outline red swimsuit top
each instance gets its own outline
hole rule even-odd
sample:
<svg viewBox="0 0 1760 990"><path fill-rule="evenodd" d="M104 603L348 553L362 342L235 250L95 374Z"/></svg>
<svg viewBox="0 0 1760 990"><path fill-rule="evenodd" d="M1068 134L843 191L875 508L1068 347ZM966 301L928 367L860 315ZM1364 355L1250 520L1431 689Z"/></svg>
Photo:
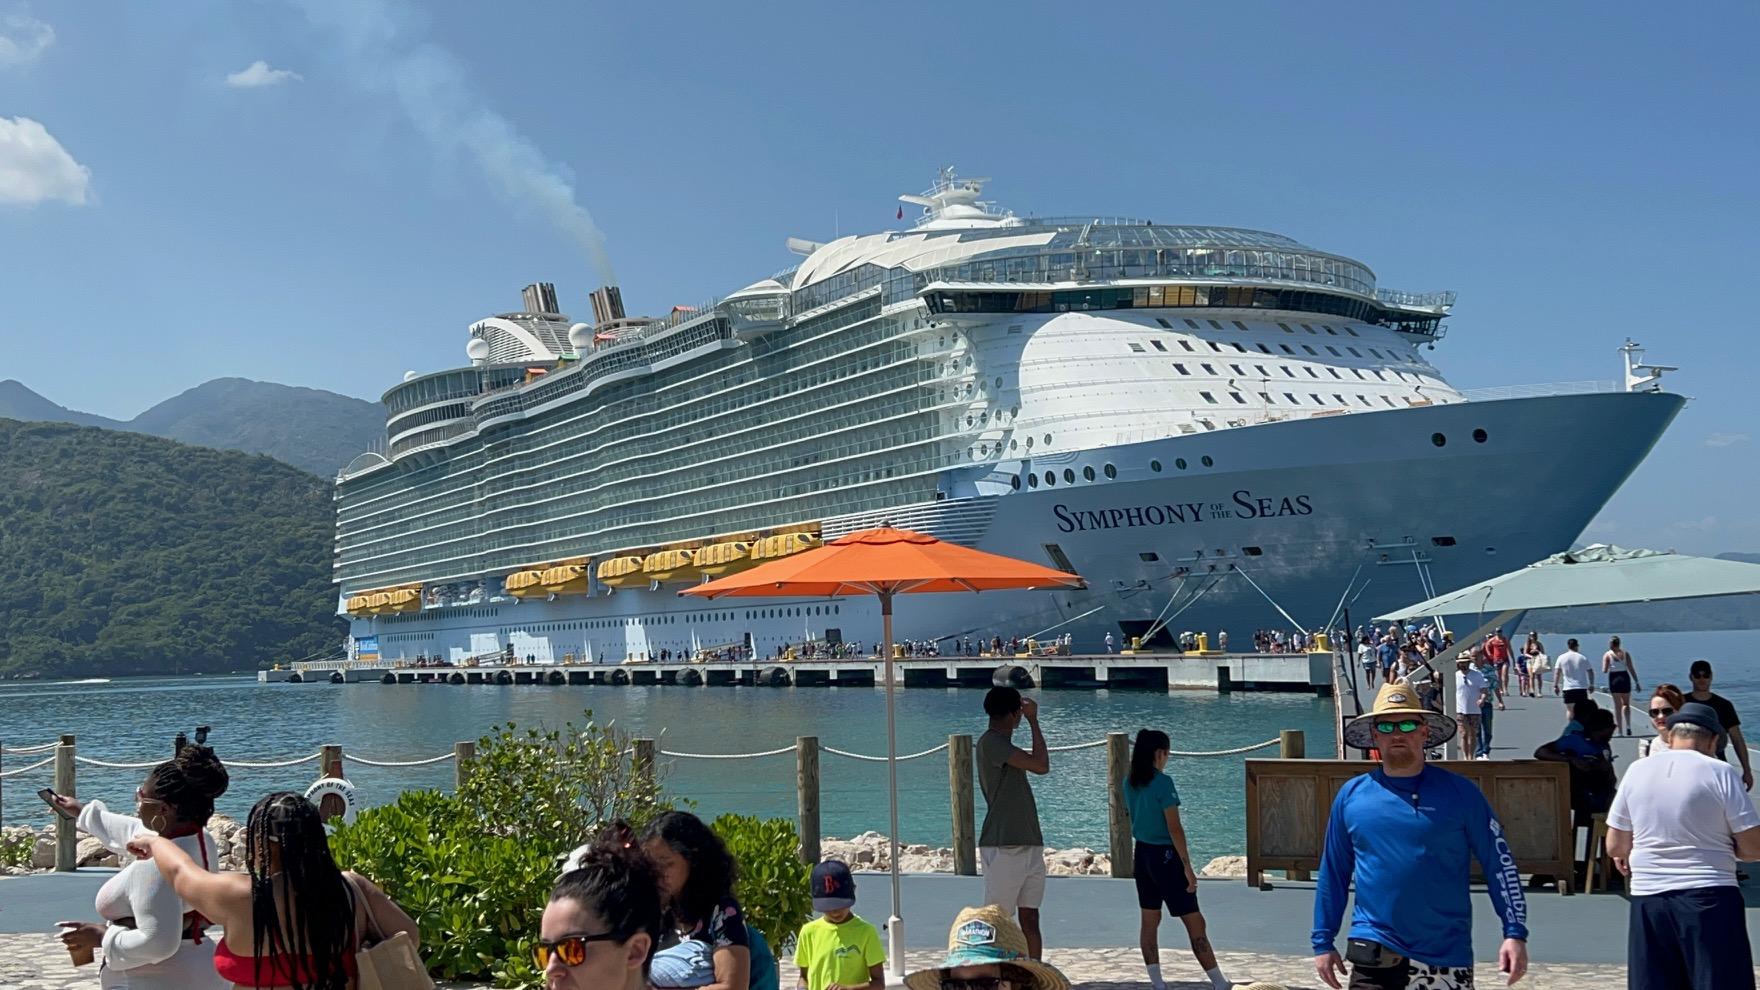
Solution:
<svg viewBox="0 0 1760 990"><path fill-rule="evenodd" d="M294 985L296 975L301 985L308 985L314 981L309 957L298 958L288 955L275 955L260 957L238 955L229 950L223 937L217 942L214 960L215 970L223 979L243 987L289 987ZM343 969L352 979L356 974L356 964L353 952L343 955ZM259 960L261 967L260 978L258 970Z"/></svg>

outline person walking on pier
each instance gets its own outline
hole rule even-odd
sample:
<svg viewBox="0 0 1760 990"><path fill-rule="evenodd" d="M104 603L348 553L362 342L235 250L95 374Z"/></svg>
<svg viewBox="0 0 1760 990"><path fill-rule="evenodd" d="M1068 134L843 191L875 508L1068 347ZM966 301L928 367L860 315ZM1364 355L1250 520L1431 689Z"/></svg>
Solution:
<svg viewBox="0 0 1760 990"><path fill-rule="evenodd" d="M1725 698L1711 691L1713 677L1711 665L1706 659L1692 661L1689 670L1692 688L1686 700L1709 705L1718 715L1721 726L1721 733L1716 741L1715 754L1718 759L1726 759L1727 746L1734 745L1742 770L1742 779L1745 790L1752 790L1753 782L1750 755L1740 728L1740 719L1733 705Z"/></svg>
<svg viewBox="0 0 1760 990"><path fill-rule="evenodd" d="M1478 758L1482 750L1488 752L1488 745L1482 747L1479 739L1484 724L1480 705L1490 692L1490 682L1485 674L1474 665L1472 657L1465 653L1456 656L1455 703L1461 739L1460 746L1461 759Z"/></svg>
<svg viewBox="0 0 1760 990"><path fill-rule="evenodd" d="M1317 881L1312 938L1315 970L1324 984L1337 990L1346 969L1335 945L1349 888L1354 880L1356 892L1349 935L1350 987L1355 990L1469 990L1473 985L1472 915L1469 886L1471 861L1476 858L1487 881L1487 892L1502 923L1504 939L1498 951L1499 969L1513 985L1528 969L1526 907L1517 867L1501 826L1483 793L1468 779L1425 762L1425 752L1448 741L1457 731L1454 719L1421 708L1409 686L1395 682L1379 689L1370 712L1352 719L1344 729L1344 742L1356 748L1378 750L1382 766L1345 782L1332 804Z"/></svg>
<svg viewBox="0 0 1760 990"><path fill-rule="evenodd" d="M1137 733L1127 776L1119 783L1130 817L1134 842L1133 869L1140 913L1140 947L1152 990L1167 990L1159 961L1158 934L1163 906L1186 927L1191 950L1215 990L1227 990L1232 985L1222 974L1207 935L1207 923L1199 908L1197 896L1198 884L1179 810L1180 799L1173 781L1164 771L1172 748L1167 733L1144 728Z"/></svg>
<svg viewBox="0 0 1760 990"><path fill-rule="evenodd" d="M1723 725L1715 709L1702 703L1688 702L1666 720L1670 749L1638 761L1627 772L1608 814L1607 850L1629 881L1628 984L1634 990L1753 990L1755 982L1750 943L1744 918L1744 899L1737 885L1736 862L1760 860L1760 816L1733 767L1712 755Z"/></svg>
<svg viewBox="0 0 1760 990"><path fill-rule="evenodd" d="M1610 639L1609 647L1602 659L1602 668L1607 680L1607 689L1613 700L1612 711L1616 721L1616 732L1628 736L1632 735L1630 699L1632 691L1639 688L1635 664L1629 652L1622 648L1620 638L1615 636Z"/></svg>
<svg viewBox="0 0 1760 990"><path fill-rule="evenodd" d="M1499 683L1500 694L1507 693L1509 685L1509 669L1511 658L1511 651L1509 642L1502 634L1500 630L1493 630L1484 643L1484 655L1494 669Z"/></svg>
<svg viewBox="0 0 1760 990"><path fill-rule="evenodd" d="M1558 657L1556 671L1554 693L1560 695L1566 708L1567 721L1577 719L1576 707L1578 702L1588 699L1595 686L1594 668L1583 654L1579 652L1578 639L1567 640L1567 651Z"/></svg>
<svg viewBox="0 0 1760 990"><path fill-rule="evenodd" d="M1039 920L1046 879L1043 837L1033 792L1026 774L1047 775L1050 769L1049 751L1039 724L1037 702L1011 687L994 687L985 695L984 708L990 723L974 747L979 783L988 808L978 840L986 903L1018 917L1032 959L1042 959L1043 943ZM1031 751L1022 750L1011 741L1015 730L1024 718L1031 733Z"/></svg>

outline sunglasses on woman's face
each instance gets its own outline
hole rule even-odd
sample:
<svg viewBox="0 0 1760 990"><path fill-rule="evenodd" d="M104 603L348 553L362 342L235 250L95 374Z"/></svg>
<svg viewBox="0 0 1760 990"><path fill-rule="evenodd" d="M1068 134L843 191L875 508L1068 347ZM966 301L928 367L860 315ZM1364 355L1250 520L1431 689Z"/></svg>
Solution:
<svg viewBox="0 0 1760 990"><path fill-rule="evenodd" d="M555 941L535 940L532 946L533 959L538 969L542 970L546 968L552 954L559 958L566 966L573 967L579 966L585 961L588 943L599 941L610 941L616 938L614 931L596 934L581 934L571 935Z"/></svg>
<svg viewBox="0 0 1760 990"><path fill-rule="evenodd" d="M1665 718L1675 713L1675 709L1671 707L1658 707L1649 710L1649 714L1653 719L1660 718Z"/></svg>
<svg viewBox="0 0 1760 990"><path fill-rule="evenodd" d="M1011 981L1005 978L993 977L984 977L962 978L943 977L940 982L941 990L998 990L1002 987L1011 985Z"/></svg>

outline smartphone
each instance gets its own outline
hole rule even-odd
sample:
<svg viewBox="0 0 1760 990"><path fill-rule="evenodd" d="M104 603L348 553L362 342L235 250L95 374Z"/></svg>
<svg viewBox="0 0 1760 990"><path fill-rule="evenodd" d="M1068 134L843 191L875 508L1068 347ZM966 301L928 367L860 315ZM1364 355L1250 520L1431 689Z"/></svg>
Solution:
<svg viewBox="0 0 1760 990"><path fill-rule="evenodd" d="M48 788L44 788L37 791L37 796L52 808L58 816L66 820L75 820L77 816L67 811L55 802L55 792Z"/></svg>

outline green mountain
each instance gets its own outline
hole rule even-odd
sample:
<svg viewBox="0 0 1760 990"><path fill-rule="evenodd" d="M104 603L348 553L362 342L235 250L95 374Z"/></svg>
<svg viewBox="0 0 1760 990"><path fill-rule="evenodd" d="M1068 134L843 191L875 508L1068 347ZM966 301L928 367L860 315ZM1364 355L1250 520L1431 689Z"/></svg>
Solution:
<svg viewBox="0 0 1760 990"><path fill-rule="evenodd" d="M40 396L16 380L0 381L0 417L26 421L61 422L133 431L204 446L264 454L323 477L333 477L342 466L383 438L384 409L375 403L321 390L234 378L221 378L204 383L158 404L126 422L69 409Z"/></svg>
<svg viewBox="0 0 1760 990"><path fill-rule="evenodd" d="M239 670L338 648L344 633L329 572L333 520L329 482L264 456L209 449L123 431L0 419L0 676L77 676Z"/></svg>

